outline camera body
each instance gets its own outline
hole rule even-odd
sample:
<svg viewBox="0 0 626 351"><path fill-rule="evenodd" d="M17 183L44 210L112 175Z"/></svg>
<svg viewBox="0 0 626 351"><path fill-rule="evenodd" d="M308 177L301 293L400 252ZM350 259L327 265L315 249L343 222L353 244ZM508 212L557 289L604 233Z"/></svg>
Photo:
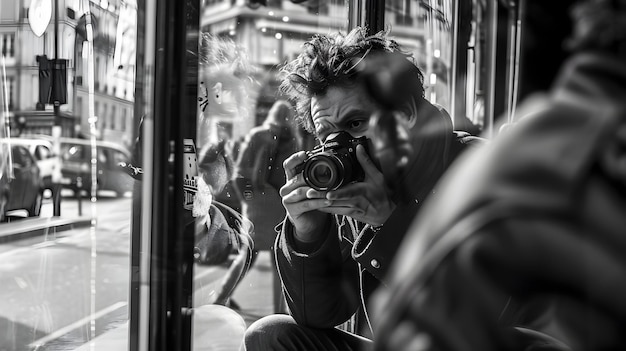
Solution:
<svg viewBox="0 0 626 351"><path fill-rule="evenodd" d="M370 140L365 137L356 138L352 137L349 133L341 131L328 136L323 144L316 146L313 150L309 151L307 157L297 170L302 172L305 181L310 187L319 191L326 191L335 190L347 184L364 180L365 174L356 156L356 147L360 144L364 146L368 155L370 151Z"/></svg>

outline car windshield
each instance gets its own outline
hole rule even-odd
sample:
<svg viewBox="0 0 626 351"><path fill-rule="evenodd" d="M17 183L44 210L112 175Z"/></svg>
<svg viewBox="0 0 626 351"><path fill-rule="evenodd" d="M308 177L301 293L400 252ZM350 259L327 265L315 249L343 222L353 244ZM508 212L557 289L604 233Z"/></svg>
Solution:
<svg viewBox="0 0 626 351"><path fill-rule="evenodd" d="M62 152L63 158L64 160L73 161L84 161L85 159L84 147L82 146L64 146L66 147L62 147Z"/></svg>

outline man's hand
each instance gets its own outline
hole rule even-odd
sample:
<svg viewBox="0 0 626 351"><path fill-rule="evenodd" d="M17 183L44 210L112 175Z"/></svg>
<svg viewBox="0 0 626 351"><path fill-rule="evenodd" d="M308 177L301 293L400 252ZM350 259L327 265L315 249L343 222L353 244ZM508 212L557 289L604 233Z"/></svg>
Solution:
<svg viewBox="0 0 626 351"><path fill-rule="evenodd" d="M377 226L385 223L395 209L395 205L390 198L383 174L376 167L362 145L358 145L356 150L357 158L365 172L365 181L349 184L333 191L325 192L321 192L311 189L307 191L306 195L311 198L317 198L324 197L332 202L328 205L319 207L319 211L335 214L348 216L362 222Z"/></svg>
<svg viewBox="0 0 626 351"><path fill-rule="evenodd" d="M285 208L288 216L295 228L295 235L297 239L303 242L313 242L318 240L327 233L322 232L327 222L329 214L318 211L328 207L332 202L325 197L325 193L316 192L306 184L301 173L295 171L295 168L303 162L307 157L306 152L302 151L289 157L283 164L287 180L285 185L280 190L283 205Z"/></svg>

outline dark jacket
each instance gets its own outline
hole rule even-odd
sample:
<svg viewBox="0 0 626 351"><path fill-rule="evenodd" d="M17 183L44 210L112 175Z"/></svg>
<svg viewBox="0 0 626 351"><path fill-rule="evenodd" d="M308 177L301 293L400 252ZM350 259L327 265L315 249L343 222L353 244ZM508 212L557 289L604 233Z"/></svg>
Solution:
<svg viewBox="0 0 626 351"><path fill-rule="evenodd" d="M435 183L450 164L465 147L465 143L475 138L465 134L457 134L452 131L451 121L430 104L425 102L418 114L428 122L418 121L411 131L411 143L414 151L405 176L397 182L407 185L400 190L407 194L377 234L370 227L344 216L334 216L327 223L328 237L313 249L306 252L298 252L293 245L293 227L287 219L277 240L276 259L290 312L298 323L317 328L329 328L341 324L351 317L379 284L384 277L392 258L413 218L426 198L433 190Z"/></svg>
<svg viewBox="0 0 626 351"><path fill-rule="evenodd" d="M533 348L545 350L570 350L624 349L626 345L623 329L626 324L626 259L626 167L626 64L620 60L595 54L580 54L566 64L550 95L529 109L533 112L481 150L459 160L439 185L439 195L430 202L414 223L395 261L390 285L376 294L373 322L379 350L398 350L392 346L398 330L411 331L405 342L429 340L432 350L524 350Z"/></svg>
<svg viewBox="0 0 626 351"><path fill-rule="evenodd" d="M242 178L237 182L240 189L238 189L242 202L242 214L254 223L255 231L254 245L256 250L270 250L275 240L276 235L275 227L285 218L285 212L279 192L280 187L285 184L285 175L282 164L286 158L298 150L296 138L290 126L266 122L260 126L253 128L246 137L241 147L240 155L237 164L237 175Z"/></svg>

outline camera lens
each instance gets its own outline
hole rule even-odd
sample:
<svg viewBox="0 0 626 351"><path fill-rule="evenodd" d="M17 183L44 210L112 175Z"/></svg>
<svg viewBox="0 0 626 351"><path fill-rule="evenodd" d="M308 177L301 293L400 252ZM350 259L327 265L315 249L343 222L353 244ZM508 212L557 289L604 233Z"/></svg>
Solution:
<svg viewBox="0 0 626 351"><path fill-rule="evenodd" d="M317 190L325 191L326 190L333 190L337 188L341 185L343 178L343 169L338 161L333 155L316 155L310 158L305 166L304 173L305 180L308 185Z"/></svg>
<svg viewBox="0 0 626 351"><path fill-rule="evenodd" d="M317 163L311 170L311 178L315 180L316 183L324 184L328 184L331 180L333 176L332 168L328 167L328 165L321 163Z"/></svg>

